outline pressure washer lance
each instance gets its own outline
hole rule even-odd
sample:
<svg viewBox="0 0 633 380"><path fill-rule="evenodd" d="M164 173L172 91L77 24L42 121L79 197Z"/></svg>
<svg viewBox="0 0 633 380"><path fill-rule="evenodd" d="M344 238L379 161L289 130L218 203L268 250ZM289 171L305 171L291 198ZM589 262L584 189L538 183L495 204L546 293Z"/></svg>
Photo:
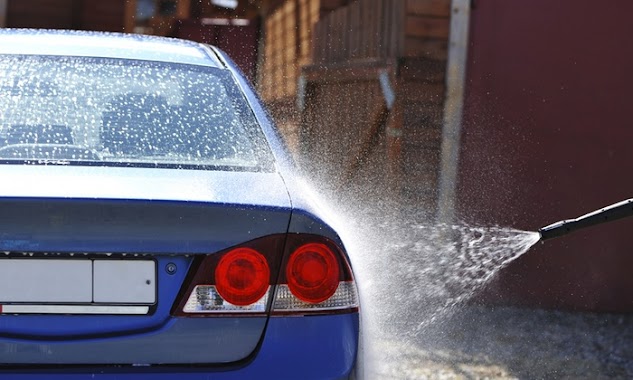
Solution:
<svg viewBox="0 0 633 380"><path fill-rule="evenodd" d="M562 220L541 228L538 232L541 234L541 240L545 240L564 235L577 230L595 225L612 221L633 215L633 198L631 198L589 213L574 219Z"/></svg>

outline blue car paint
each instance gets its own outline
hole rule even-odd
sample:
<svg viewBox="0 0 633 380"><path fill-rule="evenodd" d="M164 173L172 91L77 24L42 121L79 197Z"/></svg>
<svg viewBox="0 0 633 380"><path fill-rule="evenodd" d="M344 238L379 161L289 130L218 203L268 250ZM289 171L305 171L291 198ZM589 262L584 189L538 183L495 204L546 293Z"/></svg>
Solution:
<svg viewBox="0 0 633 380"><path fill-rule="evenodd" d="M197 202L205 202L242 205L255 205L286 208L291 206L288 191L279 173L241 172L152 168L131 168L76 166L32 165L0 165L0 177L2 181L0 188L0 197L92 199L107 199Z"/></svg>
<svg viewBox="0 0 633 380"><path fill-rule="evenodd" d="M93 315L84 316L72 315L1 315L0 320L0 356L7 360L10 356L6 348L7 342L40 344L44 342L64 340L68 341L89 340L104 334L104 330L107 326L107 335L115 337L127 334L137 334L151 331L160 332L168 322L171 306L175 302L180 286L186 275L191 263L191 257L179 256L159 256L152 256L157 262L158 287L157 292L160 301L151 316L139 316ZM174 274L168 274L165 270L165 266L169 263L176 264L177 269Z"/></svg>
<svg viewBox="0 0 633 380"><path fill-rule="evenodd" d="M49 378L79 379L84 378L123 379L139 378L242 379L246 378L307 379L348 378L356 362L359 337L359 313L334 315L278 317L269 318L267 327L259 348L247 361L219 367L126 367L118 368L110 367L76 368L72 367L48 368L42 371L32 368L14 372L0 371L0 375L10 375L17 378L40 378L44 373ZM274 187L284 190L272 194L276 201L270 202L270 192L245 191L252 196L249 202L240 203L247 206L263 202L276 203L271 207L288 211L292 215L288 224L291 233L316 232L340 242L337 233L325 223L326 215L318 209L296 184L297 175L290 156L273 123L247 81L237 73L236 67L224 53L216 49L197 45L194 50L206 52L205 57L200 59L197 52L190 52L182 55L166 53L170 44L155 38L156 48L133 52L115 47L97 53L98 47L94 47L90 53L82 45L74 49L67 46L66 55L100 56L155 60L162 60L183 63L225 67L231 71L249 103L266 137L275 157L275 167L284 175L279 175L281 186L275 181ZM177 190L164 192L156 186L146 187L139 181L137 190L154 189L159 194L158 198L171 203L174 194L179 202L206 202L204 186L193 186L197 191L187 195ZM53 187L53 196L65 198L69 197L65 190L71 190L70 186ZM227 194L241 199L247 186L234 186ZM6 50L16 48L23 54L47 54L45 50L28 51L28 47L6 47ZM99 197L96 187L84 192L85 196ZM179 174L180 170L166 170L166 177ZM117 194L111 194L118 199L129 199L129 195ZM137 196L131 199L156 200L150 196ZM37 197L37 190L30 190L29 196ZM59 170L63 168L46 167L46 170ZM50 188L42 191L50 196ZM130 168L118 168L126 173ZM285 204L281 205L279 201L285 197ZM51 172L51 177L61 173ZM140 41L145 41L146 37L140 37ZM48 54L59 54L51 50ZM153 169L142 169L149 173ZM81 168L78 172L89 168Z"/></svg>
<svg viewBox="0 0 633 380"><path fill-rule="evenodd" d="M222 172L100 167L51 167L44 171L36 171L34 166L0 166L0 170L14 183L0 190L0 250L29 250L54 253L93 253L102 257L109 252L125 252L158 259L158 307L151 316L113 316L5 315L0 318L0 326L6 322L6 329L0 332L0 356L10 363L117 363L130 352L129 359L141 362L169 362L173 345L138 355L139 346L153 347L162 342L181 342L186 335L190 340L185 347L198 350L189 352L179 346L178 351L188 356L190 361L206 363L242 360L254 350L263 334L266 318L209 318L173 325L170 312L188 269L190 259L175 255L211 254L259 237L287 233L290 216L288 195L277 173ZM65 179L51 182L50 187L29 187L28 173L38 173L41 179ZM62 192L64 187L73 198L38 198L48 193ZM169 261L183 268L173 276L167 275L163 269ZM212 345L222 350L199 351L200 346ZM108 183L115 186L116 191L103 185ZM96 351L103 353L98 359L94 360ZM59 342L64 333L69 333L65 340ZM219 342L209 339L224 336ZM228 340L228 331L234 335ZM147 186L150 179L154 186Z"/></svg>
<svg viewBox="0 0 633 380"><path fill-rule="evenodd" d="M0 207L5 213L0 215L0 251L36 252L49 252L106 253L115 252L137 254L210 254L260 237L287 232L289 209L225 204L171 202L164 201L60 199L51 198L11 199L0 199ZM30 226L25 230L24 225Z"/></svg>
<svg viewBox="0 0 633 380"><path fill-rule="evenodd" d="M72 252L106 252L159 253L209 254L263 236L287 232L290 216L290 202L288 193L279 173L226 172L218 171L67 166L0 165L0 175L4 184L0 189L0 251L25 250ZM38 187L35 180L48 185Z"/></svg>
<svg viewBox="0 0 633 380"><path fill-rule="evenodd" d="M15 369L2 372L3 375L18 379L28 380L41 378L45 374L47 379L67 379L76 380L89 379L118 380L145 379L181 379L192 380L215 379L307 379L347 379L353 372L357 354L356 343L358 338L359 328L358 314L341 314L337 315L299 317L270 317L266 333L260 347L250 360L225 367L128 367L58 368L52 367L39 369L35 368Z"/></svg>
<svg viewBox="0 0 633 380"><path fill-rule="evenodd" d="M0 338L0 357L14 365L23 364L27 365L64 364L97 366L104 365L178 364L183 365L206 363L232 363L248 357L256 348L260 340L267 318L263 316L244 318L235 317L221 318L171 318L166 316L158 328L140 332L131 332L125 335L103 336L73 340L69 339L47 339L43 338L23 339ZM101 317L92 319L97 323L101 322ZM212 350L208 347L221 347L221 350Z"/></svg>

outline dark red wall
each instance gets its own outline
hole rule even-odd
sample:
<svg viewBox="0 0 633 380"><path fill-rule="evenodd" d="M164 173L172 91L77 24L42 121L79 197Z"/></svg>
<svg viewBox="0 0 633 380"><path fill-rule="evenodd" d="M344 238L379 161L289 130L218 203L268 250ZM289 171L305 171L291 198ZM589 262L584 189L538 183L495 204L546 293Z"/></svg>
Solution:
<svg viewBox="0 0 633 380"><path fill-rule="evenodd" d="M126 0L111 0L105 1L83 0L10 0L7 4L7 27L16 28L39 28L95 30L124 32Z"/></svg>
<svg viewBox="0 0 633 380"><path fill-rule="evenodd" d="M458 190L459 212L462 218L473 223L495 224L532 230L561 219L573 217L614 202L633 197L633 20L633 2L626 0L603 2L584 0L475 0L471 20L471 40L467 73L467 91ZM488 289L485 298L494 302L535 306L595 310L633 310L633 218L579 232L537 246L502 272Z"/></svg>
<svg viewBox="0 0 633 380"><path fill-rule="evenodd" d="M73 29L79 21L77 15L76 7L73 0L11 0L7 2L6 15L7 27L14 28L41 28L64 29Z"/></svg>

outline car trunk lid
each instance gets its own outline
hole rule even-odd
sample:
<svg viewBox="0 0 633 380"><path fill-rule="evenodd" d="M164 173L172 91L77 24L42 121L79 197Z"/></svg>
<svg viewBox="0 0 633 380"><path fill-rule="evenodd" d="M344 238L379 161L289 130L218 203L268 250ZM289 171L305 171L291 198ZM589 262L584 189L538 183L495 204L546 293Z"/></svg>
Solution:
<svg viewBox="0 0 633 380"><path fill-rule="evenodd" d="M16 364L51 363L86 364L226 363L243 359L255 349L265 327L266 316L251 318L174 318L170 313L195 257L214 253L257 238L287 232L290 214L290 202L283 182L277 173L224 172L156 169L17 166L2 165L0 169L5 185L0 190L0 263L0 299L3 323L0 327L0 353L6 354L4 362ZM152 349L138 350L129 348L151 345ZM43 345L47 347L47 355L41 354ZM105 355L93 355L96 349Z"/></svg>

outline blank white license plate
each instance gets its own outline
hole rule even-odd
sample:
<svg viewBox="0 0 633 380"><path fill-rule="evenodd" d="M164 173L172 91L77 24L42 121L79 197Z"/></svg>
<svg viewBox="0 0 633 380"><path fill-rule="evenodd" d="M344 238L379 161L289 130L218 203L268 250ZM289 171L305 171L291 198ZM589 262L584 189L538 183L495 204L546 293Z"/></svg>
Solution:
<svg viewBox="0 0 633 380"><path fill-rule="evenodd" d="M155 280L155 262L150 260L136 261L112 260L95 260L93 263L93 277L94 281L93 296L94 303L120 303L143 304L153 304L155 300L156 287Z"/></svg>
<svg viewBox="0 0 633 380"><path fill-rule="evenodd" d="M26 259L0 259L0 303L59 303L124 304L152 304L156 302L156 285L155 262L151 260L133 260L49 259Z"/></svg>

